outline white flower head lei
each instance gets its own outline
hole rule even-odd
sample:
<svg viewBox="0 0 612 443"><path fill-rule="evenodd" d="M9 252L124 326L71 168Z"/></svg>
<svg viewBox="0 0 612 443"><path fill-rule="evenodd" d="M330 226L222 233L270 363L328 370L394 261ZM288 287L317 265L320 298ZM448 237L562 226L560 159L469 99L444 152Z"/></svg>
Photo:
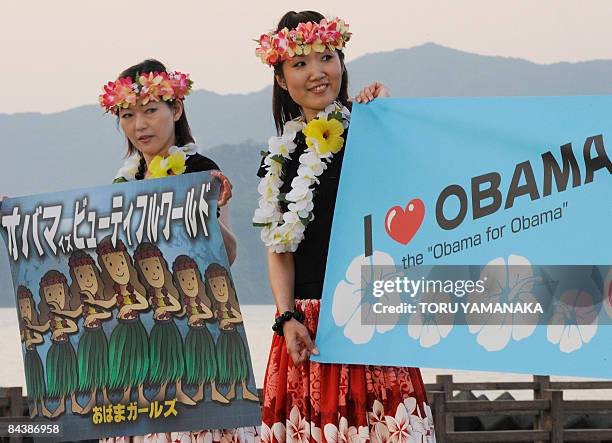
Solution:
<svg viewBox="0 0 612 443"><path fill-rule="evenodd" d="M295 252L303 238L307 224L314 219L313 191L314 185L320 183L318 179L334 156L331 151L321 152L317 138L306 137L307 149L300 155L297 176L291 181L291 191L284 195L280 193L286 164L297 147L295 141L297 134L308 126L301 117L285 123L282 135L270 137L268 152L262 153L265 157L264 164L267 172L258 185L258 192L262 195L259 199L259 206L255 211L252 224L262 228L261 239L274 253ZM347 129L350 118L350 111L339 102L334 102L318 113L314 120L330 121L334 119L342 122L343 129ZM280 206L280 200L288 204L288 211L283 213Z"/></svg>
<svg viewBox="0 0 612 443"><path fill-rule="evenodd" d="M142 155L137 151L126 159L121 167L116 174L115 182L134 181L140 165ZM167 158L173 154L178 152L183 156L185 161L191 156L197 153L200 149L198 145L194 143L189 143L181 147L173 146L169 148L166 158L162 159L161 164L162 167L166 167Z"/></svg>

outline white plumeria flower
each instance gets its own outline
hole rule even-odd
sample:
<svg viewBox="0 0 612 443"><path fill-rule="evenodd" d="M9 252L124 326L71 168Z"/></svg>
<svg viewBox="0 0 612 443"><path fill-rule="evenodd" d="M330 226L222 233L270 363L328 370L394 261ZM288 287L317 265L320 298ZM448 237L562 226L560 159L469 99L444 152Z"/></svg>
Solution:
<svg viewBox="0 0 612 443"><path fill-rule="evenodd" d="M279 155L285 158L290 158L290 154L295 150L296 146L293 140L293 136L290 140L288 137L284 136L279 137L273 136L268 140L269 147L269 151L274 155Z"/></svg>
<svg viewBox="0 0 612 443"><path fill-rule="evenodd" d="M307 167L313 172L314 176L318 176L322 174L327 167L327 166L316 153L311 151L307 151L299 157L300 165Z"/></svg>
<svg viewBox="0 0 612 443"><path fill-rule="evenodd" d="M475 291L468 295L468 303L533 303L537 303L533 290L534 283L542 279L533 275L531 264L527 258L516 255L509 255L507 262L502 256L489 262L481 271L480 280L484 281L485 290L480 294ZM469 331L477 336L477 342L489 352L498 351L506 347L511 339L519 341L531 336L535 329L538 322L539 314L523 313L506 314L502 313L479 314L467 312L466 317Z"/></svg>
<svg viewBox="0 0 612 443"><path fill-rule="evenodd" d="M385 413L383 405L380 401L375 399L373 405L372 412L368 412L368 422L371 427L380 422L385 423Z"/></svg>
<svg viewBox="0 0 612 443"><path fill-rule="evenodd" d="M572 289L563 293L554 307L554 311L547 328L547 338L551 343L558 344L561 352L568 353L574 352L581 348L584 343L588 343L595 336L598 326L598 313L595 309L593 296L585 291L580 291L576 289Z"/></svg>
<svg viewBox="0 0 612 443"><path fill-rule="evenodd" d="M286 428L284 424L280 422L275 422L272 426L272 428L269 427L264 423L261 424L260 431L261 434L260 439L261 443L273 443L275 438L277 443L284 443L286 440Z"/></svg>
<svg viewBox="0 0 612 443"><path fill-rule="evenodd" d="M167 435L164 433L149 433L144 436L143 441L146 443L167 443Z"/></svg>
<svg viewBox="0 0 612 443"><path fill-rule="evenodd" d="M297 406L293 406L288 419L286 419L286 439L287 443L308 443L310 436L310 423L306 421L306 419L302 417Z"/></svg>
<svg viewBox="0 0 612 443"><path fill-rule="evenodd" d="M310 435L313 440L318 443L322 443L323 439L322 429L318 427L313 423L311 421L310 426Z"/></svg>
<svg viewBox="0 0 612 443"><path fill-rule="evenodd" d="M360 426L358 430L354 425L349 428L347 418L342 416L339 420L338 427L331 423L326 424L324 428L324 434L328 443L365 443L369 438L369 432L367 426Z"/></svg>
<svg viewBox="0 0 612 443"><path fill-rule="evenodd" d="M390 443L390 437L389 430L387 426L385 421L376 423L373 427L373 431L370 436L371 440L371 443Z"/></svg>
<svg viewBox="0 0 612 443"><path fill-rule="evenodd" d="M140 163L140 156L138 153L127 158L122 166L118 171L115 178L123 178L129 181L134 179L139 167Z"/></svg>
<svg viewBox="0 0 612 443"><path fill-rule="evenodd" d="M395 443L419 443L422 441L421 434L415 431L410 423L410 415L403 403L399 403L395 416L396 417L386 416L386 423L390 433L389 441Z"/></svg>
<svg viewBox="0 0 612 443"><path fill-rule="evenodd" d="M293 120L285 123L284 128L284 133L293 134L293 139L297 133L301 131L306 125L303 121L299 120Z"/></svg>
<svg viewBox="0 0 612 443"><path fill-rule="evenodd" d="M424 348L430 348L440 343L441 339L446 338L450 333L453 327L454 321L454 313L423 314L420 310L416 310L416 312L410 316L407 328L409 337L419 341L420 346ZM445 293L424 293L419 300L420 303L429 303L439 305L450 303L451 299L450 295Z"/></svg>
<svg viewBox="0 0 612 443"><path fill-rule="evenodd" d="M385 252L375 251L372 256L366 258L363 254L354 258L347 268L345 279L338 283L334 292L332 304L332 315L336 324L344 327L344 335L356 344L368 343L372 339L374 332L385 333L394 328L395 324L399 318L399 314L385 314L385 324L376 324L376 318L369 318L367 322L362 321L362 309L369 315L374 315L372 308L373 303L378 302L383 303L383 305L398 304L400 299L398 293L388 293L381 297L373 297L372 292L372 285L375 280L384 280L388 277L383 269L396 268L393 258ZM362 278L365 285L362 288ZM361 276L364 269L365 274Z"/></svg>

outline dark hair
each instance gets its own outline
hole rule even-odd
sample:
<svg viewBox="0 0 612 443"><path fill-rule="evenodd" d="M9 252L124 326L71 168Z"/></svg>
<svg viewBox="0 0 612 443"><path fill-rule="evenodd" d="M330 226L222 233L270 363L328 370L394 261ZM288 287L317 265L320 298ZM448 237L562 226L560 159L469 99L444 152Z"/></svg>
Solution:
<svg viewBox="0 0 612 443"><path fill-rule="evenodd" d="M278 134L281 135L285 123L301 115L300 107L290 96L289 92L282 88L274 77L272 107L275 124ZM300 11L302 12L288 11L280 20L277 27L276 33L284 28L292 29L297 27L301 23L313 22L318 23L326 17L315 11ZM344 53L340 50L335 50L338 54L343 70L342 75L342 79L339 94L337 98L343 105L350 109L351 107L348 97L348 74L344 64ZM283 77L283 73L282 69L283 63L280 63L274 66L274 74Z"/></svg>
<svg viewBox="0 0 612 443"><path fill-rule="evenodd" d="M126 69L119 74L118 78L127 77L131 77L134 81L140 73L158 72L163 72L167 70L164 64L154 59L148 59L141 62ZM177 146L183 146L189 143L194 143L195 141L192 135L184 108L180 117L174 124L176 143ZM135 179L143 179L146 165L143 157L141 156L140 166ZM137 150L128 138L127 143L128 147L126 156L133 155ZM166 101L165 103L172 108L174 101Z"/></svg>

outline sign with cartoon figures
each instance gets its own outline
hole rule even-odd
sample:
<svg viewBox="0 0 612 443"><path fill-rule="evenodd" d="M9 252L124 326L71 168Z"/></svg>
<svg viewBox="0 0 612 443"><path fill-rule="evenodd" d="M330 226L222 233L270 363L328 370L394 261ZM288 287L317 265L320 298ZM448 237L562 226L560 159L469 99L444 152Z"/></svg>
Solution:
<svg viewBox="0 0 612 443"><path fill-rule="evenodd" d="M17 302L30 414L39 421L49 420L63 425L62 440L78 440L110 436L257 425L260 421L258 399L239 305L216 216L218 184L207 172L61 193L11 199L2 203L1 225L10 260Z"/></svg>
<svg viewBox="0 0 612 443"><path fill-rule="evenodd" d="M612 96L588 96L580 97L544 97L385 99L354 107L335 211L317 339L319 361L447 368L600 377L612 377L609 363L612 359L612 155Z"/></svg>

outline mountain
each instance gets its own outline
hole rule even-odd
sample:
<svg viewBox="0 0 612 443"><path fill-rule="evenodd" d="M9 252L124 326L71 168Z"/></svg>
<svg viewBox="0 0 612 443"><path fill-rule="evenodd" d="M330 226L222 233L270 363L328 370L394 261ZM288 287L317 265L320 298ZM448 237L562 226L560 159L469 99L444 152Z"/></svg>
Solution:
<svg viewBox="0 0 612 443"><path fill-rule="evenodd" d="M572 63L537 64L523 59L479 55L428 43L416 47L366 55L348 63L351 93L375 80L385 83L395 97L454 96L567 95L598 94L612 93L612 60L601 60ZM96 105L88 105L53 114L28 113L0 114L1 151L5 167L0 175L0 194L16 196L106 184L113 178L124 152L124 141L115 118L107 115ZM257 202L257 178L255 174L265 142L274 131L271 115L271 86L255 93L222 95L203 90L194 91L186 102L187 114L196 138L206 154L216 161L234 183L234 196L230 204L234 229L239 240L238 258L233 271L242 303L272 303L266 275L264 250L257 230L251 227L250 219ZM0 306L14 305L4 247L0 255Z"/></svg>

